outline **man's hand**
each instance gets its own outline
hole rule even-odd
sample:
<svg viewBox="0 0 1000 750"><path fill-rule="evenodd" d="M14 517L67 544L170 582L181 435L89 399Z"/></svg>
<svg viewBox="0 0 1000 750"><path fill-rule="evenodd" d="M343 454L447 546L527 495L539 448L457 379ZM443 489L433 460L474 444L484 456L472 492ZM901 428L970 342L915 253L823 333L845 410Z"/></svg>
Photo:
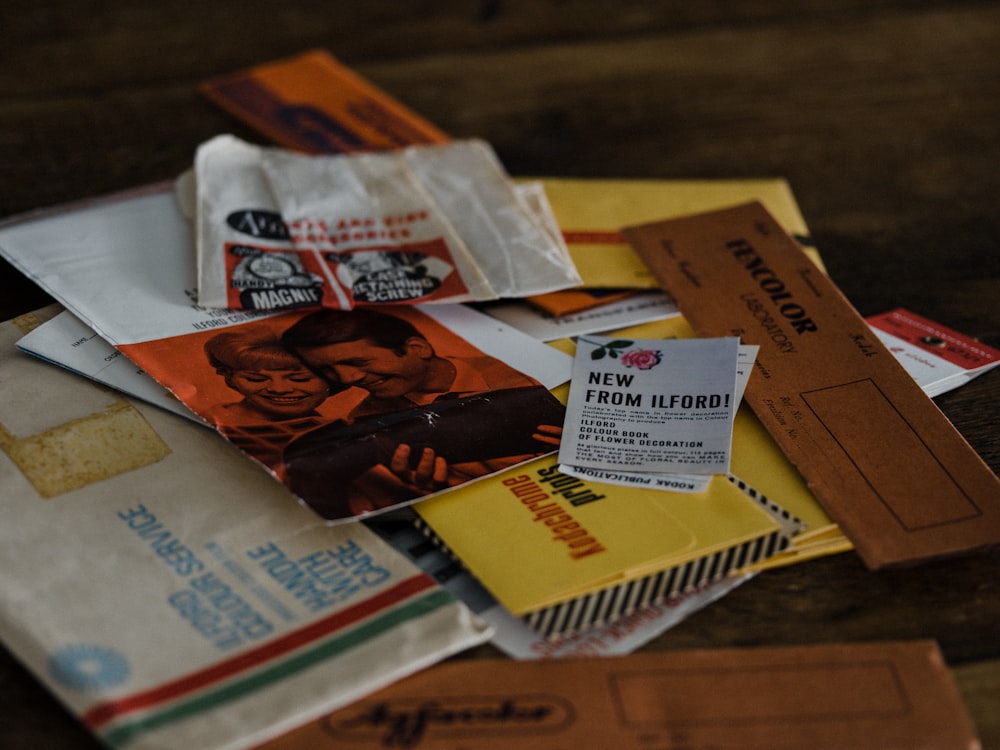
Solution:
<svg viewBox="0 0 1000 750"><path fill-rule="evenodd" d="M446 482L448 467L444 458L437 456L431 448L423 448L416 468L411 468L410 458L412 450L409 444L401 443L396 448L389 463L389 470L405 483L424 490L433 490L440 489L446 486Z"/></svg>

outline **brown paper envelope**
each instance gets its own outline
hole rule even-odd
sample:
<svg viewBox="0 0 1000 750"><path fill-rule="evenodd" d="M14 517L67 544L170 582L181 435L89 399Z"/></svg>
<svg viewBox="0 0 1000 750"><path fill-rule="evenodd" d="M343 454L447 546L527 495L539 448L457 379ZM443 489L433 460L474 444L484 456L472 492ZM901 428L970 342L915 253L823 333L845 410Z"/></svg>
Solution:
<svg viewBox="0 0 1000 750"><path fill-rule="evenodd" d="M436 666L265 745L268 750L410 747L425 750L453 750L614 748L618 750L748 749L863 750L969 749L978 747L975 730L934 641L901 642L646 653L610 658L535 661L465 660Z"/></svg>
<svg viewBox="0 0 1000 750"><path fill-rule="evenodd" d="M811 261L759 202L728 209L623 229L623 233L700 336L740 336L743 342L762 346L744 397L801 474L824 508L849 537L867 565L873 569L968 551L1000 543L1000 481L882 344L834 284Z"/></svg>

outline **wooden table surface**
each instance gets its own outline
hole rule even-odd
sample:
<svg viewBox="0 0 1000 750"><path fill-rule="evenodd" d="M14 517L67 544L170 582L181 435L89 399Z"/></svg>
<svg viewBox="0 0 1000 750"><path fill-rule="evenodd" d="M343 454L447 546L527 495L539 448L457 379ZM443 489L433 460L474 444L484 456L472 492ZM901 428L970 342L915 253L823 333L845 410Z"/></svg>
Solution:
<svg viewBox="0 0 1000 750"><path fill-rule="evenodd" d="M189 166L196 144L224 131L262 143L262 139L199 96L195 87L202 79L321 46L453 135L490 140L512 175L597 177L726 178L783 176L789 180L832 277L864 316L901 305L1000 348L1000 4L957 0L756 0L724 1L477 0L418 3L390 0L335 4L310 0L215 2L180 0L152 3L7 0L0 13L0 216L173 177ZM1000 551L873 574L851 552L763 574L657 639L647 649L929 638L939 641L987 748L1000 748ZM5 650L0 653L0 748L89 748L99 746ZM995 472L1000 468L1000 370L935 400ZM4 263L0 312L5 319L45 304L46 296ZM498 656L493 647L481 647L474 656Z"/></svg>

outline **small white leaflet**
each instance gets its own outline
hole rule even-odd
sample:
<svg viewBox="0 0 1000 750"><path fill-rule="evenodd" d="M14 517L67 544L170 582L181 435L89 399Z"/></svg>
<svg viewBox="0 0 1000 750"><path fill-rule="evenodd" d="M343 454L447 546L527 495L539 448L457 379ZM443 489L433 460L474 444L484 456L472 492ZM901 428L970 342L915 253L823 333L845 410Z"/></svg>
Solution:
<svg viewBox="0 0 1000 750"><path fill-rule="evenodd" d="M706 491L713 475L682 474L633 471L605 470L560 464L558 468L561 473L572 476L610 484L687 493L700 493ZM759 349L757 345L739 344L734 399L737 409L741 402Z"/></svg>
<svg viewBox="0 0 1000 750"><path fill-rule="evenodd" d="M733 423L737 402L735 390L739 339L735 337L700 339L630 339L589 336L578 339L567 409L567 417L559 455L560 463L583 468L635 472L709 475L729 472Z"/></svg>

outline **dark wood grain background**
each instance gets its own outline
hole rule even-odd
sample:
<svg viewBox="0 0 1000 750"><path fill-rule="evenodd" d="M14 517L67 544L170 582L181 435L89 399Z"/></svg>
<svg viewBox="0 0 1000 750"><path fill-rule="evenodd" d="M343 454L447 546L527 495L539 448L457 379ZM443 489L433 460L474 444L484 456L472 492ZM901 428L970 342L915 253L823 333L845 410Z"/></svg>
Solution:
<svg viewBox="0 0 1000 750"><path fill-rule="evenodd" d="M287 0L125 2L8 0L0 6L0 216L173 177L189 166L197 144L223 131L262 143L262 139L200 97L195 86L204 79L321 46L453 135L489 139L512 175L692 178L787 177L831 275L864 316L902 306L1000 347L1000 3L953 0L702 0L491 0L424 3L385 0L351 3ZM763 574L661 637L646 649L922 638L938 639L987 748L1000 748L1000 551L906 569L871 574L849 553ZM99 746L7 652L0 650L0 748L91 748ZM1000 467L1000 372L994 372L936 401L995 471ZM0 314L5 319L45 304L46 296L5 264L0 266ZM490 646L469 656L498 656Z"/></svg>

